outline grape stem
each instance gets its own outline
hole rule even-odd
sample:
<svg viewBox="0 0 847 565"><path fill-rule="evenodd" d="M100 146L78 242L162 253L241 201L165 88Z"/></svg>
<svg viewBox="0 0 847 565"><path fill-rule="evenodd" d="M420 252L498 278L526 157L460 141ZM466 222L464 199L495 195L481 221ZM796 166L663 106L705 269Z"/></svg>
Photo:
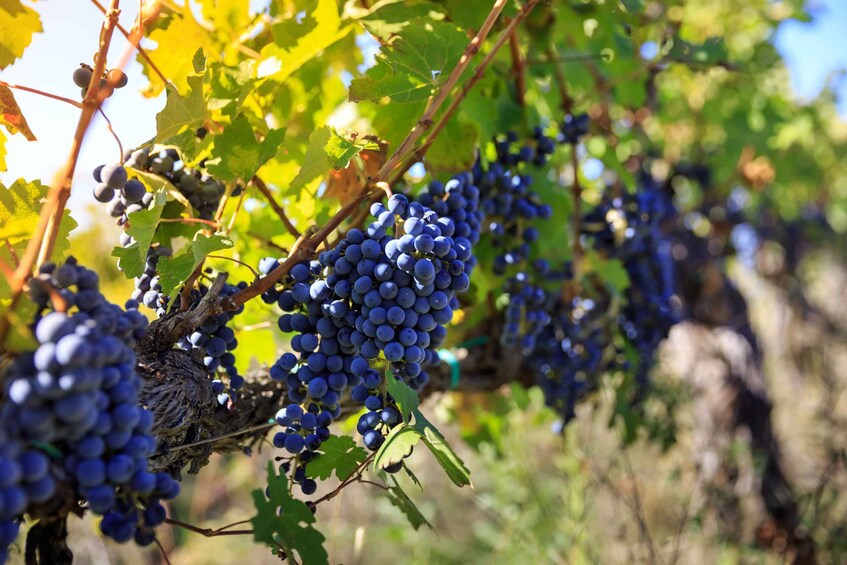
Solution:
<svg viewBox="0 0 847 565"><path fill-rule="evenodd" d="M180 293L180 310L183 312L188 311L191 305L191 292L195 283L202 273L203 267L205 263L205 259L202 259L186 280Z"/></svg>
<svg viewBox="0 0 847 565"><path fill-rule="evenodd" d="M568 63L588 61L602 59L603 55L600 53L591 53L567 55L550 55L548 51L547 56L543 59L537 59L529 58L525 61L526 65L532 66L541 65L547 65L559 63Z"/></svg>
<svg viewBox="0 0 847 565"><path fill-rule="evenodd" d="M224 260L236 263L250 270L252 274L256 277L260 276L258 272L250 265L244 262L234 258L225 256L211 254L206 256L207 258Z"/></svg>
<svg viewBox="0 0 847 565"><path fill-rule="evenodd" d="M226 529L238 524L242 524L249 521L243 521L216 529L207 528L203 528L172 518L166 518L165 523L185 529L202 535L206 537L245 535L251 535L255 532L251 529L242 529L236 530Z"/></svg>
<svg viewBox="0 0 847 565"><path fill-rule="evenodd" d="M141 47L140 42L143 36L143 23L141 10L139 12L138 19L139 25L129 33L123 26L116 22L116 27L120 32L139 53L145 60L152 70L157 74L164 84L169 84L168 80L158 67L157 67L144 48ZM106 8L97 0L90 0L102 13L107 14Z"/></svg>
<svg viewBox="0 0 847 565"><path fill-rule="evenodd" d="M37 89L7 82L0 80L0 86L4 86L8 88L15 89L40 95L49 98L67 103L77 108L82 109L83 105L79 102L62 96L57 95Z"/></svg>
<svg viewBox="0 0 847 565"><path fill-rule="evenodd" d="M47 196L45 204L42 208L37 226L13 277L9 279L11 303L0 319L0 347L4 343L10 327L9 314L15 310L26 282L31 275L35 265L43 263L50 259L57 238L66 203L70 195L72 183L83 140L94 115L106 97L106 92L100 89L100 81L92 80L84 97L80 116L66 163L54 178ZM92 76L102 76L113 32L120 12L119 5L120 0L111 0L110 8L101 27L99 45Z"/></svg>
<svg viewBox="0 0 847 565"><path fill-rule="evenodd" d="M525 96L526 90L525 62L520 50L519 41L517 35L517 30L513 29L509 36L510 51L512 58L512 70L515 80L516 99L519 105L523 108L526 104Z"/></svg>
<svg viewBox="0 0 847 565"><path fill-rule="evenodd" d="M372 461L376 454L374 453L370 453L367 458L360 463L352 475L343 481L332 491L324 495L313 502L307 503L311 506L314 507L318 505L334 498L346 487L355 482L359 482L362 480L362 476L368 464Z"/></svg>
<svg viewBox="0 0 847 565"><path fill-rule="evenodd" d="M168 555L164 547L158 539L154 537L154 542L160 550L162 558L166 565L172 565Z"/></svg>
<svg viewBox="0 0 847 565"><path fill-rule="evenodd" d="M197 223L204 224L216 229L216 230L220 227L218 223L214 221L197 218L167 218L158 220L161 223Z"/></svg>
<svg viewBox="0 0 847 565"><path fill-rule="evenodd" d="M8 238L4 238L4 242L8 251L9 255L14 263L15 267L19 266L20 260L18 256L10 242Z"/></svg>
<svg viewBox="0 0 847 565"><path fill-rule="evenodd" d="M582 271L582 264L584 256L584 250L580 241L582 209L582 188L579 181L579 165L576 142L571 144L571 155L573 170L573 183L571 188L573 201L573 243L572 247L574 280L579 281Z"/></svg>
<svg viewBox="0 0 847 565"><path fill-rule="evenodd" d="M7 280L11 280L11 277L14 276L14 269L4 261L5 260L0 259L0 271L4 276Z"/></svg>
<svg viewBox="0 0 847 565"><path fill-rule="evenodd" d="M123 146L121 141L119 137L114 130L111 122L101 107L98 108L98 112L103 118L106 122L108 131L112 134L118 146L119 152L119 159L115 162L122 162L124 153Z"/></svg>
<svg viewBox="0 0 847 565"><path fill-rule="evenodd" d="M159 452L154 454L149 458L153 458L160 456L179 450L191 448L229 438L258 431L269 429L277 425L275 421L273 422L265 423L260 425L254 426L211 438L177 446L171 447L165 452Z"/></svg>
<svg viewBox="0 0 847 565"><path fill-rule="evenodd" d="M283 223L287 231L296 238L298 238L302 235L288 218L283 207L278 203L269 189L262 179L254 175L250 182L254 186L258 189L267 200L271 207Z"/></svg>

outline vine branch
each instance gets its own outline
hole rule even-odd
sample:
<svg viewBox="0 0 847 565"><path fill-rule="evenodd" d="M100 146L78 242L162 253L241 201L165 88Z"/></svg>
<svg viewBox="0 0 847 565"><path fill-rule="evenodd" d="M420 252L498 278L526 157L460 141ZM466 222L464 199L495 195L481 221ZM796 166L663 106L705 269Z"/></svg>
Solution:
<svg viewBox="0 0 847 565"><path fill-rule="evenodd" d="M459 61L444 84L439 89L437 93L427 106L423 114L407 136L391 156L384 164L377 174L378 180L386 180L396 167L400 165L414 150L414 146L423 133L430 128L436 114L469 65L473 56L479 51L480 46L487 36L506 4L506 0L496 0L480 29L467 46ZM533 0L529 4L534 5L539 0Z"/></svg>
<svg viewBox="0 0 847 565"><path fill-rule="evenodd" d="M263 195L267 200L271 207L283 223L287 231L296 238L300 238L301 234L291 222L288 218L283 208L276 200L263 180L257 176L254 176L250 181Z"/></svg>
<svg viewBox="0 0 847 565"><path fill-rule="evenodd" d="M510 38L515 30L538 4L539 0L530 0L521 10L507 25L500 34L491 49L476 68L472 77L465 82L460 92L452 99L451 103L430 132L425 143L414 153L414 160L409 160L399 174L392 180L397 181L414 162L423 158L426 152L454 114L469 92L481 79L485 70L500 50Z"/></svg>
<svg viewBox="0 0 847 565"><path fill-rule="evenodd" d="M215 529L209 528L203 528L172 518L166 518L165 523L185 529L202 535L206 537L245 535L251 535L255 532L251 529L242 529L236 530L228 529L236 524L231 524L222 528ZM236 523L239 524L244 523L247 521L243 521Z"/></svg>
<svg viewBox="0 0 847 565"><path fill-rule="evenodd" d="M92 80L82 103L82 108L69 155L65 164L54 179L41 212L37 226L14 275L9 281L11 300L8 309L0 320L0 346L5 340L10 326L8 315L15 310L26 282L32 273L34 266L48 260L55 244L66 203L70 195L72 182L83 140L94 115L106 96L106 92L102 91L98 80ZM101 29L99 47L94 63L93 77L102 76L113 32L120 12L119 7L120 0L111 0L111 5Z"/></svg>
<svg viewBox="0 0 847 565"><path fill-rule="evenodd" d="M142 56L153 71L157 74L164 84L169 84L168 80L158 67L157 67L144 48L141 47L140 42L143 35L143 22L141 10L139 10L138 19L138 27L129 33L123 26L116 22L116 27L120 32L138 52ZM107 14L106 8L97 0L90 0L102 13Z"/></svg>
<svg viewBox="0 0 847 565"><path fill-rule="evenodd" d="M516 96L518 104L523 108L526 104L525 96L526 90L525 61L521 53L516 30L513 30L509 35L510 50L512 58L512 70L515 80Z"/></svg>
<svg viewBox="0 0 847 565"><path fill-rule="evenodd" d="M0 80L0 86L32 93L52 99L64 102L80 109L83 107L81 103L77 101L61 96L37 89L7 82Z"/></svg>

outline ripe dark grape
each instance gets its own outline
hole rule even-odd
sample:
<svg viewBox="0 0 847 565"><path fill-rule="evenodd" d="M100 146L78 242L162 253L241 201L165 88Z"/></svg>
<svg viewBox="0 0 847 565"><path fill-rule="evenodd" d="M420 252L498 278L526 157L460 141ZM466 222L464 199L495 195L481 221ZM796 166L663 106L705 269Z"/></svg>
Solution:
<svg viewBox="0 0 847 565"><path fill-rule="evenodd" d="M172 498L178 491L178 484L167 474L153 474L147 470L147 460L157 445L152 433L152 415L139 405L140 378L135 372L134 344L144 336L148 320L137 311L137 302L128 301L126 310L108 302L99 291L98 276L71 258L63 265L44 264L30 284L30 294L38 309L33 331L39 346L35 351L18 355L5 377L6 399L0 411L0 489L4 502L0 511L0 529L16 522L24 511L32 511L52 498L60 481L94 512L104 515L104 533L122 541L130 522L121 530L109 528L107 517L113 514L130 515L130 510L155 506L163 498ZM60 295L69 309L64 312L53 310L51 296ZM41 449L48 444L52 447L52 463Z"/></svg>
<svg viewBox="0 0 847 565"><path fill-rule="evenodd" d="M73 81L75 85L83 89L87 89L90 83L93 73L92 69L86 66L82 66L74 71L73 76Z"/></svg>

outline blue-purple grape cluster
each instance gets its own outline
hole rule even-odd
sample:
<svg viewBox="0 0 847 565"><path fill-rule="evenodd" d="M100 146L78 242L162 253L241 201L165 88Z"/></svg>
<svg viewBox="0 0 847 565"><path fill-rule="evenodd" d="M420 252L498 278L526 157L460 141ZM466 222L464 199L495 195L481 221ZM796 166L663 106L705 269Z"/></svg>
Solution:
<svg viewBox="0 0 847 565"><path fill-rule="evenodd" d="M675 271L670 242L663 229L663 223L676 214L672 198L652 179L642 174L637 193L619 198L606 199L583 217L583 224L586 238L601 255L621 260L629 278L629 285L625 292L625 300L617 321L622 335L639 354L635 369L636 382L641 386L646 385L656 349L680 317L677 307Z"/></svg>
<svg viewBox="0 0 847 565"><path fill-rule="evenodd" d="M177 345L188 351L194 351L201 354L205 365L211 373L216 374L222 372L227 374L229 385L229 392L220 377L212 380L213 392L218 395L219 404L225 404L230 400L236 401L235 392L243 386L245 381L236 368L234 351L238 344L234 331L229 325L233 318L245 310L243 304L238 309L224 312L206 319L192 334L180 340ZM231 296L247 287L247 283L242 282L235 285L225 284L221 291L221 296ZM201 284L193 291L191 308L195 307L208 291L207 287Z"/></svg>
<svg viewBox="0 0 847 565"><path fill-rule="evenodd" d="M456 175L445 183L435 180L427 184L416 197L416 201L435 212L439 217L452 219L455 227L453 238L464 238L473 246L479 242L483 216L480 207L480 190L475 186L473 177L471 173L466 172ZM476 259L473 255L467 262L465 268L465 273L469 275L476 263Z"/></svg>
<svg viewBox="0 0 847 565"><path fill-rule="evenodd" d="M495 274L507 275L503 289L509 300L504 312L505 318L500 342L507 347L518 345L536 374L549 404L561 412L566 421L573 416L573 407L582 395L596 386L596 378L603 370L634 369L637 383L645 385L655 350L678 318L672 306L675 285L670 245L662 233L662 222L675 213L672 202L649 178L643 177L637 194L616 200L605 200L581 219L583 246L590 247L604 257L621 260L630 278L620 313L606 321L609 314L585 295L563 300L560 289L549 293L545 287L572 277L569 266L554 272L545 260L532 258L532 247L540 235L534 221L550 218L551 209L529 190L532 180L526 166L544 164L558 144L576 144L588 131L590 123L586 114L565 116L554 139L537 127L530 143L518 147L516 135L510 134L496 141L497 160L485 167L478 161L473 170L474 181L480 188L483 231L497 248L513 245L496 256L492 268ZM628 362L615 345L613 334L624 338L639 355L636 363Z"/></svg>
<svg viewBox="0 0 847 565"><path fill-rule="evenodd" d="M129 179L127 169L119 163L112 165L101 165L94 169L93 174L94 180L98 183L94 188L93 193L96 200L103 203L110 203L110 215L118 219L119 224L123 225L126 221L127 214L146 209L152 201L153 195L147 192L144 184L137 179Z"/></svg>
<svg viewBox="0 0 847 565"><path fill-rule="evenodd" d="M586 113L580 114L567 114L559 125L560 132L559 139L561 143L570 144L575 144L579 142L580 138L588 134L590 125L590 118Z"/></svg>
<svg viewBox="0 0 847 565"><path fill-rule="evenodd" d="M244 310L242 305L238 310L224 312L206 320L191 334L179 340L178 345L185 350L195 352L201 355L206 366L212 374L226 373L229 384L229 390L221 378L214 378L212 382L213 391L217 396L220 404L226 404L230 399L235 400L235 392L243 386L245 380L239 373L235 365L236 358L232 351L239 345L234 331L229 325L233 318ZM173 310L169 306L169 298L163 291L157 272L159 258L171 256L171 250L164 246L154 246L149 248L143 273L135 279L135 288L131 297L155 311L159 319ZM208 287L200 283L191 293L191 308L195 307L208 291ZM246 283L242 282L236 285L225 284L221 291L221 296L231 296L246 287Z"/></svg>
<svg viewBox="0 0 847 565"><path fill-rule="evenodd" d="M157 174L166 178L190 204L200 219L212 220L226 191L226 185L206 173L202 165L196 168L187 167L176 150L172 148L160 149L154 145L125 152L123 164L101 165L94 169L93 176L97 184L94 189L94 198L103 203L111 203L110 214L117 219L120 226L126 223L128 214L145 209L149 206L153 199L153 194L147 191L145 186L139 179L130 179L127 168ZM232 196L239 196L243 188L237 184L232 192Z"/></svg>
<svg viewBox="0 0 847 565"><path fill-rule="evenodd" d="M57 484L63 483L96 514L104 515L103 533L121 542L133 539L143 545L153 542L153 528L165 519L160 501L177 495L180 485L167 474L148 472L147 459L157 448L152 432L152 415L138 404L142 383L135 371L136 362L133 345L144 336L148 322L131 299L125 310L108 302L100 292L98 276L71 258L61 265L45 264L30 284L30 293L39 310L33 327L37 350L17 356L4 379L5 400L0 411L3 432L0 453L0 484L4 484L0 531L6 539L7 524L16 520L23 512L47 501L57 493ZM160 520L144 519L144 514L162 515Z"/></svg>
<svg viewBox="0 0 847 565"><path fill-rule="evenodd" d="M157 270L159 259L163 257L170 257L172 253L171 249L165 246L152 246L148 250L142 275L134 279L134 288L131 298L154 311L159 318L167 314L167 297L163 292L159 279Z"/></svg>
<svg viewBox="0 0 847 565"><path fill-rule="evenodd" d="M543 327L536 337L536 343L532 354L527 356L528 365L535 373L537 383L544 393L546 404L558 413L565 424L574 418L576 403L597 386L600 375L609 368L606 353L610 343L609 336L603 332L607 325L598 322L598 318L605 314L592 300L576 297L566 304L560 296L551 299L548 307L552 315L549 323Z"/></svg>
<svg viewBox="0 0 847 565"><path fill-rule="evenodd" d="M421 366L437 359L436 349L444 343L446 328L459 304L455 295L468 289L471 282L465 270L471 258L472 240L457 234L454 221L399 193L389 198L388 206L376 202L370 210L374 220L365 231L353 228L335 247L320 254L317 261L295 264L277 286L262 297L268 303L277 303L284 313L278 321L281 331L293 333L291 352L283 354L270 370L272 378L287 381L290 404L276 416L284 431L277 433L273 442L296 457L294 479L308 495L314 484L305 480L300 467L329 435L328 425L340 414L339 399L347 390L354 401L365 405L368 411L358 425L366 448L378 450L388 430L401 422L393 399L384 390L382 378L376 367L387 367L391 375L418 389L426 384L428 376ZM474 190L466 191L463 178L450 189L461 209L475 212ZM265 274L277 267L279 260L265 259L258 267ZM473 220L465 216L463 232L474 237Z"/></svg>

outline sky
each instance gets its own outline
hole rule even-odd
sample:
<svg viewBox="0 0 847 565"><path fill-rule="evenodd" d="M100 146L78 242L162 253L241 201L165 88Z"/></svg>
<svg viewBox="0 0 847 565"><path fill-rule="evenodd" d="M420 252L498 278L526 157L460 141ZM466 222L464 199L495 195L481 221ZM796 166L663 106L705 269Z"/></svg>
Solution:
<svg viewBox="0 0 847 565"><path fill-rule="evenodd" d="M99 27L103 16L92 3L82 0L51 0L38 2L37 9L42 17L44 33L36 34L22 61L0 72L0 80L37 88L75 99L80 99L79 88L72 83L71 75L81 62L90 62L96 46L91 30ZM847 69L847 0L816 0L813 23L789 21L782 24L773 41L788 63L794 90L801 99L813 98L839 69ZM69 105L17 90L16 97L38 141L26 142L21 135L9 136L6 147L9 171L0 173L0 182L10 184L17 178L40 179L48 183L65 161L78 118L78 111ZM135 93L146 82L133 54L125 70L129 77L129 85L108 99L104 108L125 148L134 147L155 136L155 115L164 106L164 97L145 99ZM70 205L73 217L85 225L92 221L113 222L101 204L103 215L91 215L87 210L94 202L90 194L95 184L90 172L99 164L115 162L119 156L118 147L101 118L97 115L87 135L78 163ZM114 66L131 47L119 33L115 33L109 56L109 63ZM123 2L122 22L128 29L137 13L138 2ZM847 119L847 78L836 82L840 95L839 112ZM267 0L253 0L257 6Z"/></svg>
<svg viewBox="0 0 847 565"><path fill-rule="evenodd" d="M814 18L811 23L790 20L782 23L774 39L774 44L786 61L791 75L792 85L797 95L803 99L812 98L818 94L830 78L835 78L833 86L840 95L838 108L841 116L847 118L847 76L837 79L835 75L839 69L847 71L847 0L817 0L811 11Z"/></svg>

